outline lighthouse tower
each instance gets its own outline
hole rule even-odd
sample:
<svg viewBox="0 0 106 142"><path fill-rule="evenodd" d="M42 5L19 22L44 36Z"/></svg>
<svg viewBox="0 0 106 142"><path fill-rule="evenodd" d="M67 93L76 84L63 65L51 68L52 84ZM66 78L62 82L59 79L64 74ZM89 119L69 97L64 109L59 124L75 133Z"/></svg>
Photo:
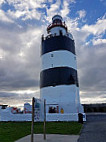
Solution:
<svg viewBox="0 0 106 142"><path fill-rule="evenodd" d="M47 28L47 35L46 37L42 36L41 51L41 56L42 64L40 76L40 94L41 99L46 99L47 107L47 113L58 113L63 115L63 114L79 113L79 112L83 113L83 108L81 104L80 105L79 90L79 86L77 72L77 66L75 49L75 45L73 37L71 33L69 33L66 25L61 16L57 15L55 15L52 19L52 24L50 24Z"/></svg>

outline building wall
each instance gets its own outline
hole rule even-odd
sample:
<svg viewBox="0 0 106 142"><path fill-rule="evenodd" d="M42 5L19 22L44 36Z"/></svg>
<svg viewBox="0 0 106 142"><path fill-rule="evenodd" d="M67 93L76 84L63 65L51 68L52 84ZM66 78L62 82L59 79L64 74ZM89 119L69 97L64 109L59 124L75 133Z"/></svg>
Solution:
<svg viewBox="0 0 106 142"><path fill-rule="evenodd" d="M46 103L49 104L59 104L59 113L61 108L65 109L64 110L64 113L69 113L67 112L72 113L72 112L74 113L76 112L77 114L78 110L77 105L79 108L79 98L76 97L79 96L79 90L76 86L77 85L58 85L60 86L51 87L53 86L49 87L45 87L41 89L41 94L44 94L42 95L41 95L41 99L45 99L46 97ZM78 89L78 93L77 90ZM48 110L47 111L48 113Z"/></svg>
<svg viewBox="0 0 106 142"><path fill-rule="evenodd" d="M83 104L84 108L84 112L87 112L85 113L90 112L106 112L106 104L105 103L103 104Z"/></svg>
<svg viewBox="0 0 106 142"><path fill-rule="evenodd" d="M0 121L32 121L32 114L27 114L29 113L25 114L12 114L11 112L11 108L9 108L2 110L0 108ZM78 121L78 113L72 113L58 114L51 114L47 113L46 116L46 121ZM85 117L85 113L84 116L84 121L86 121Z"/></svg>
<svg viewBox="0 0 106 142"><path fill-rule="evenodd" d="M42 62L42 66L41 70L44 70L49 68L58 67L68 67L72 68L76 70L77 69L76 62L76 56L72 53L68 51L66 51L60 50L59 52L57 51L50 52L45 54L41 57Z"/></svg>
<svg viewBox="0 0 106 142"><path fill-rule="evenodd" d="M47 104L51 104L54 106L55 104L59 106L59 114L61 109L65 110L64 111L64 113L76 113L83 112L83 108L80 103L79 92L79 86L77 74L77 66L75 48L75 44L72 36L71 33L68 33L66 24L64 23L66 22L62 22L62 17L57 15L56 17L55 15L55 21L53 18L52 24L49 25L47 29L48 33L47 37L42 36L41 52L41 56L42 64L40 76L40 91L41 99L46 99ZM59 20L58 18L59 16Z"/></svg>

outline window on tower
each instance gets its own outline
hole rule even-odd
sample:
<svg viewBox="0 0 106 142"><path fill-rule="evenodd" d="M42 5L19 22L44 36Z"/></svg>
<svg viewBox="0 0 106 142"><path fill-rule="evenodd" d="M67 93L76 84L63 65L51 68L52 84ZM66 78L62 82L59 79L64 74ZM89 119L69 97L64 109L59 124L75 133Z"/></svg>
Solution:
<svg viewBox="0 0 106 142"><path fill-rule="evenodd" d="M51 54L51 57L53 57L53 54Z"/></svg>
<svg viewBox="0 0 106 142"><path fill-rule="evenodd" d="M61 23L63 22L59 19L56 19L52 22L55 23Z"/></svg>
<svg viewBox="0 0 106 142"><path fill-rule="evenodd" d="M61 36L63 35L62 30L59 31L59 32Z"/></svg>

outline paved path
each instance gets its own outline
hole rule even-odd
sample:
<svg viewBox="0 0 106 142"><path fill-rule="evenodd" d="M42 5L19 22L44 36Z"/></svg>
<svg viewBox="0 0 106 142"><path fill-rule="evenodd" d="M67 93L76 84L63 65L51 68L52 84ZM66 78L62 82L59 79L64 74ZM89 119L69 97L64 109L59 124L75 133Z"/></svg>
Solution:
<svg viewBox="0 0 106 142"><path fill-rule="evenodd" d="M78 142L106 142L106 114L87 114L87 122L85 123L81 132L81 134L78 140Z"/></svg>
<svg viewBox="0 0 106 142"><path fill-rule="evenodd" d="M78 135L65 135L51 134L47 134L47 140L43 140L43 135L41 134L34 134L34 142L77 142L77 141L79 137ZM15 141L17 142L30 142L31 140L30 141L31 137L30 135L29 135L25 137L20 139L20 140Z"/></svg>

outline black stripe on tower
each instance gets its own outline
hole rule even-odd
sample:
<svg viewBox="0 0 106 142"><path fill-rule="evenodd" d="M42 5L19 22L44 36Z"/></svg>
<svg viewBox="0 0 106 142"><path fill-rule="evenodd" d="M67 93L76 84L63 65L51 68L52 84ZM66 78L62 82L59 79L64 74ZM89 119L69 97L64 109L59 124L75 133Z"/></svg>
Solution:
<svg viewBox="0 0 106 142"><path fill-rule="evenodd" d="M42 55L49 52L60 50L67 50L73 53L74 55L75 53L75 47L74 40L73 40L66 36L60 35L59 36L49 37L51 36L47 37L45 38L47 39L43 40L42 41L41 56Z"/></svg>
<svg viewBox="0 0 106 142"><path fill-rule="evenodd" d="M40 88L51 86L63 85L67 85L76 84L77 88L79 86L78 81L77 75L77 71L75 69L68 67L58 67L54 68L51 68L44 70L40 73Z"/></svg>

